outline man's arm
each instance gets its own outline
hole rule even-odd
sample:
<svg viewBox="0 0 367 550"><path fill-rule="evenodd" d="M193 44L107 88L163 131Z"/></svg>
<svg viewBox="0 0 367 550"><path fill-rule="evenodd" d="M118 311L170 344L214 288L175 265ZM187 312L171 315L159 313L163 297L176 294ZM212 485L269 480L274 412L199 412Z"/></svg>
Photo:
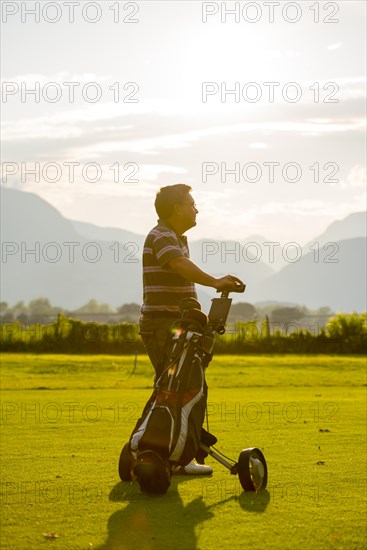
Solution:
<svg viewBox="0 0 367 550"><path fill-rule="evenodd" d="M243 284L241 280L234 276L230 275L220 278L216 278L203 271L194 263L189 259L183 256L181 256L168 262L167 267L184 278L194 283L215 288L218 290L226 290L239 284Z"/></svg>

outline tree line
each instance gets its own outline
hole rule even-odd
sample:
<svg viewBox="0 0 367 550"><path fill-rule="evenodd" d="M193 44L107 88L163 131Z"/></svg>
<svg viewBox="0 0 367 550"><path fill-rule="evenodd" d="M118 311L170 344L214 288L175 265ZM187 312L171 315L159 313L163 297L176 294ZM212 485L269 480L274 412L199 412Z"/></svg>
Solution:
<svg viewBox="0 0 367 550"><path fill-rule="evenodd" d="M228 325L226 335L216 335L215 354L286 353L365 354L367 349L367 333L366 314L352 314L338 314L329 318L326 324L317 330L310 330L295 326L293 322L281 324L271 322L268 316L261 320L255 320ZM140 337L138 324L128 322L108 324L92 322L85 322L58 314L57 320L48 324L36 323L28 326L18 321L0 324L0 344L3 352L57 353L76 354L135 354L146 353Z"/></svg>
<svg viewBox="0 0 367 550"><path fill-rule="evenodd" d="M51 305L49 299L44 297L40 297L30 301L27 305L22 300L11 306L6 302L0 302L0 323L10 323L16 321L29 325L37 323L47 323L55 321L60 314L66 317L89 321L104 322L112 321L121 322L137 322L140 314L140 305L135 303L125 303L113 309L108 303L100 303L96 300L92 299L82 306L73 310ZM255 305L245 302L232 304L228 319L229 323L238 321L245 322L268 318L272 321L282 323L310 319L314 322L324 323L333 313L331 309L326 306L313 310L309 309L304 306L290 306L274 303ZM301 325L305 328L308 327L305 320Z"/></svg>
<svg viewBox="0 0 367 550"><path fill-rule="evenodd" d="M80 318L87 316L95 316L96 321L102 316L117 316L120 320L133 322L138 320L140 312L140 307L137 303L123 304L116 308L112 308L108 303L100 303L96 300L92 299L82 306L73 310L51 305L49 299L44 297L40 297L30 301L27 305L22 300L11 306L6 302L0 302L0 322L5 323L18 321L24 324L45 323L56 320L58 315L61 314L67 317Z"/></svg>

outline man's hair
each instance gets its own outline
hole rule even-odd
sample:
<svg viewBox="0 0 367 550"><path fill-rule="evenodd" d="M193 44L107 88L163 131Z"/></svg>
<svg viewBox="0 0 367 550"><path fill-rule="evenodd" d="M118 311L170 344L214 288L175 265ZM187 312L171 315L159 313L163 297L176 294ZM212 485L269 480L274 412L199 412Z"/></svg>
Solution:
<svg viewBox="0 0 367 550"><path fill-rule="evenodd" d="M187 194L192 190L190 186L185 184L177 184L169 186L162 187L156 196L155 203L155 208L158 215L160 219L164 220L169 218L173 213L173 209L175 204L182 204Z"/></svg>

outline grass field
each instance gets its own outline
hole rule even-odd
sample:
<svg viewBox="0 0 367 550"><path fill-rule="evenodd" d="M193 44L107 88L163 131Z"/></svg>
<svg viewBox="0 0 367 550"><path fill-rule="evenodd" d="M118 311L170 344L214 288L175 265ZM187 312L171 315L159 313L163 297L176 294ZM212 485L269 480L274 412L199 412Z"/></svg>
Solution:
<svg viewBox="0 0 367 550"><path fill-rule="evenodd" d="M260 495L243 493L238 479L211 458L206 461L215 469L212 477L174 477L167 495L154 497L141 494L136 484L119 482L117 467L119 455L151 391L152 372L146 357L140 356L134 373L134 357L3 354L2 359L2 438L1 442L2 482L1 548L23 550L50 548L57 550L97 549L101 550L136 549L169 550L258 548L263 549L366 549L366 359L361 357L321 356L221 356L214 359L208 370L209 400L208 404L210 429L219 439L218 448L236 460L242 448L257 446L263 451L268 462L269 478L267 490Z"/></svg>

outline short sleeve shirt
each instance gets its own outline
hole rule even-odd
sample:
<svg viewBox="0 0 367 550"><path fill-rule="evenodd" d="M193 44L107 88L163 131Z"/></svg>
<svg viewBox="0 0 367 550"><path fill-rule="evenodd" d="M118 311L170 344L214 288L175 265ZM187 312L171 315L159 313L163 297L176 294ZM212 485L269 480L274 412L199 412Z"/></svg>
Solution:
<svg viewBox="0 0 367 550"><path fill-rule="evenodd" d="M166 222L158 219L158 225L153 228L147 236L144 244L143 257L143 279L144 301L141 310L142 314L155 312L162 313L179 313L179 304L182 299L192 297L197 298L195 285L178 274L170 270L167 265L171 260L183 256L189 258L189 249L186 237L177 234L172 226Z"/></svg>

